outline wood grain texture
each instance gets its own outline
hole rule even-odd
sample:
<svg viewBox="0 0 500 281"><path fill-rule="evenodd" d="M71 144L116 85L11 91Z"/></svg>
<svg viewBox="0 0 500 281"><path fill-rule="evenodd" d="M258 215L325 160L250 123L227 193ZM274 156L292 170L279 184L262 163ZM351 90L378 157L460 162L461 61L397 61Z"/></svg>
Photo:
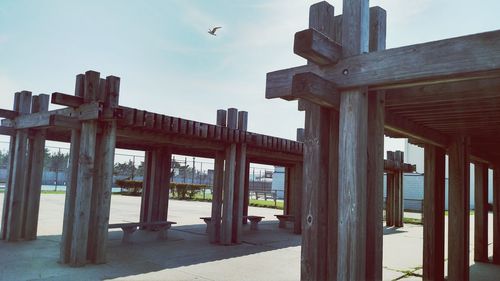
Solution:
<svg viewBox="0 0 500 281"><path fill-rule="evenodd" d="M488 262L488 190L488 165L483 163L476 163L474 166L474 201L475 199L474 209L474 261Z"/></svg>
<svg viewBox="0 0 500 281"><path fill-rule="evenodd" d="M26 207L23 231L23 237L27 240L32 240L36 239L37 231L41 189L45 151L45 140L46 130L38 130L34 133L34 137L29 142L29 149L31 168L30 167L29 183L26 198ZM32 97L32 112L48 111L49 100L49 96L41 94L41 95Z"/></svg>
<svg viewBox="0 0 500 281"><path fill-rule="evenodd" d="M334 64L340 59L342 52L342 46L324 34L312 28L310 28L296 33L294 40L294 53L318 65L323 65Z"/></svg>
<svg viewBox="0 0 500 281"><path fill-rule="evenodd" d="M302 73L294 76L292 80L292 88L291 95L289 98L290 100L295 99L303 99L310 102L326 107L330 107L336 110L338 110L340 103L340 95L336 88L334 84L320 77L313 73ZM286 96L281 98L287 98Z"/></svg>
<svg viewBox="0 0 500 281"><path fill-rule="evenodd" d="M361 280L366 278L366 258L367 254L366 243L367 224L366 226L367 202L366 196L367 188L367 150L367 136L368 104L367 89L355 88L341 92L339 116L339 155L338 184L339 192L338 196L339 210L338 246L337 280ZM369 19L368 0L349 1L345 0L343 6L342 29L342 43L343 57L353 56L368 51Z"/></svg>
<svg viewBox="0 0 500 281"><path fill-rule="evenodd" d="M26 173L28 168L26 152L28 140L28 131L24 129L25 130L17 130L16 135L15 150L10 153L14 153L13 161L11 165L12 171L9 189L10 189L9 200L9 209L6 227L6 235L5 239L8 241L19 241L22 236L22 229L25 206ZM19 96L18 111L20 115L25 115L30 113L32 95L29 91L22 91Z"/></svg>
<svg viewBox="0 0 500 281"><path fill-rule="evenodd" d="M214 163L214 171L212 203L211 216L209 231L209 239L210 243L216 243L220 242L221 234L221 217L224 183L224 159L225 155L224 152L216 152ZM226 126L227 122L227 110L217 110L216 123L217 126Z"/></svg>
<svg viewBox="0 0 500 281"><path fill-rule="evenodd" d="M71 131L69 160L68 167L67 184L65 196L63 227L61 238L60 249L59 262L63 264L69 264L71 252L71 242L73 234L73 229L75 213L76 195L78 167L81 136L81 132L77 129L73 129ZM75 89L75 96L83 97L84 93L85 77L82 73L76 76Z"/></svg>
<svg viewBox="0 0 500 281"><path fill-rule="evenodd" d="M465 281L469 280L469 201L469 169L469 144L467 138L461 137L457 137L452 143L448 150L449 162L449 193L448 236L448 280L461 280Z"/></svg>
<svg viewBox="0 0 500 281"><path fill-rule="evenodd" d="M500 68L500 31L488 32L415 45L408 46L354 56L342 59L335 65L321 68L312 65L302 66L267 73L266 92L266 98L286 96L283 92L290 89L289 82L296 73L313 72L326 79L335 82L340 89L355 87L368 87L373 90L392 89L421 85L427 85L445 82L454 82L499 76ZM342 44L344 51L347 45ZM463 52L470 55L462 56Z"/></svg>
<svg viewBox="0 0 500 281"><path fill-rule="evenodd" d="M329 255L329 247L336 238L336 230L329 235L328 230L332 227L336 229L336 225L329 226L327 213L334 216L335 214L328 213L328 193L330 189L329 174L329 158L330 124L330 114L329 110L307 101L305 121L303 181L302 215L300 218L302 226L301 280L327 280L329 274L335 275L336 255ZM311 5L309 13L309 27L333 38L334 30L333 21L334 7L324 1ZM335 184L330 188L335 191Z"/></svg>
<svg viewBox="0 0 500 281"><path fill-rule="evenodd" d="M368 130L367 173L367 223L366 250L367 254L366 263L366 280L382 280L383 240L383 225L379 222L383 221L383 181L385 164L384 159L384 131L385 109L385 92L381 91L369 92L368 101ZM369 51L377 51L385 49L386 33L386 11L378 7L374 7L369 10Z"/></svg>
<svg viewBox="0 0 500 281"><path fill-rule="evenodd" d="M394 227L403 227L404 207L404 199L403 172L399 171L394 174ZM395 151L395 161L403 165L404 155L402 151Z"/></svg>
<svg viewBox="0 0 500 281"><path fill-rule="evenodd" d="M496 164L493 171L493 226L492 224L493 232L493 264L500 264L500 165Z"/></svg>
<svg viewBox="0 0 500 281"><path fill-rule="evenodd" d="M233 213L234 191L234 183L236 160L236 144L230 144L227 148L225 152L224 184L223 199L223 204L221 230L221 236L220 243L224 245L230 245L232 242L232 221Z"/></svg>
<svg viewBox="0 0 500 281"><path fill-rule="evenodd" d="M424 207L423 214L424 218L423 241L423 279L439 281L444 280L444 240L445 234L444 230L445 218L445 213L444 209L445 203L445 153L444 149L430 145L426 145L424 149Z"/></svg>
<svg viewBox="0 0 500 281"><path fill-rule="evenodd" d="M69 264L72 266L82 266L87 263L87 248L89 225L89 219L91 203L93 180L94 163L96 147L97 121L91 120L82 122L79 158L78 166L76 195L75 202L75 213L73 229L73 235L71 241L71 252ZM91 71L87 71L85 75L84 98L85 102L90 102L94 101L98 98L99 82L100 82L99 73Z"/></svg>

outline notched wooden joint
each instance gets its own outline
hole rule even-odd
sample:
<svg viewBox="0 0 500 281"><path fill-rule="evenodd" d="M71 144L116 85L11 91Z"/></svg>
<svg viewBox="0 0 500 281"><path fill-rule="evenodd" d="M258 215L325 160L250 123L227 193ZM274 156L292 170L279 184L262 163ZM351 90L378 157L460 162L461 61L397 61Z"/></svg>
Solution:
<svg viewBox="0 0 500 281"><path fill-rule="evenodd" d="M313 62L318 65L328 65L337 63L340 59L342 54L342 49L341 45L322 33L312 28L310 28L296 33L294 43L294 53L304 58Z"/></svg>

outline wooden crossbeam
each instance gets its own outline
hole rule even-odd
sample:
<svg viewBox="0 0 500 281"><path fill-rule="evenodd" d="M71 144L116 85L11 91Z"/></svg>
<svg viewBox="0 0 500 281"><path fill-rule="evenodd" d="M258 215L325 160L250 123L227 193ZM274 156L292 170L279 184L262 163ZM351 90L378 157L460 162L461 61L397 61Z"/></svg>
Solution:
<svg viewBox="0 0 500 281"><path fill-rule="evenodd" d="M422 143L426 143L445 148L448 146L449 141L447 136L439 132L434 130L427 127L422 126L410 120L398 115L386 112L385 119L385 131L393 134L402 135L408 138L421 141Z"/></svg>
<svg viewBox="0 0 500 281"><path fill-rule="evenodd" d="M301 98L322 106L329 107L338 110L340 103L340 95L336 88L334 84L324 79L313 73L309 72L310 73L303 73L295 75L292 80L292 84L291 99L297 99Z"/></svg>
<svg viewBox="0 0 500 281"><path fill-rule="evenodd" d="M389 159L385 160L384 161L384 170L387 171L395 171L407 173L411 173L416 171L416 165L406 164L408 163L403 163Z"/></svg>
<svg viewBox="0 0 500 281"><path fill-rule="evenodd" d="M0 109L0 118L14 119L15 118L19 115L16 111L8 110L4 109Z"/></svg>
<svg viewBox="0 0 500 281"><path fill-rule="evenodd" d="M74 107L78 107L83 104L84 104L84 99L81 97L61 93L57 92L54 92L51 96L51 103L66 106Z"/></svg>
<svg viewBox="0 0 500 281"><path fill-rule="evenodd" d="M292 79L295 74L307 72L313 72L326 79L335 83L339 89L368 86L371 90L382 89L401 88L418 85L425 85L446 82L459 81L500 76L500 30L414 45L374 52L348 57L331 66L323 67L308 65L291 68L268 73L266 85L266 98L276 98L289 95ZM312 41L317 44L320 41ZM318 49L323 47L314 47Z"/></svg>
<svg viewBox="0 0 500 281"><path fill-rule="evenodd" d="M310 28L296 33L294 41L294 53L318 65L324 65L333 64L339 61L342 53L341 45L336 42L324 34L312 28Z"/></svg>

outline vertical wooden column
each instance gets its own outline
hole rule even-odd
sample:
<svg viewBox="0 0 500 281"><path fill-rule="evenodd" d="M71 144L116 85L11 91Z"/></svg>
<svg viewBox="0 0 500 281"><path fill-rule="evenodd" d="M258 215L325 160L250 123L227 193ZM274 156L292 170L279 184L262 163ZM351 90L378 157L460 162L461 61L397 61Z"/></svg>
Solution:
<svg viewBox="0 0 500 281"><path fill-rule="evenodd" d="M93 240L89 241L88 246L89 252L88 259L92 262L97 264L106 262L106 244L108 236L108 229L112 190L114 162L116 139L116 121L113 113L115 108L117 108L119 103L119 92L120 78L113 76L108 76L105 80L101 79L100 87L103 92L100 99L103 103L105 121L100 122L99 126L101 130L101 134L99 138L99 148L96 152L96 160L95 165L99 172L94 176L99 177L97 181L94 179L93 197L96 201L91 205L95 206L94 218L91 218L91 222L94 222L94 228L89 229L89 233L93 232Z"/></svg>
<svg viewBox="0 0 500 281"><path fill-rule="evenodd" d="M383 226L381 222L383 221L383 185L384 163L384 131L385 109L385 92L381 91L374 91L369 93L368 100L368 129L367 174L367 189L366 196L367 200L366 233L366 280L382 280L383 238ZM370 8L370 18L369 50L374 51L384 50L386 45L386 11L379 7Z"/></svg>
<svg viewBox="0 0 500 281"><path fill-rule="evenodd" d="M28 150L30 168L27 183L27 188L25 196L25 200L26 202L24 214L23 238L27 240L32 240L36 239L38 222L40 199L45 151L45 144L46 130L40 129L34 132L33 138L29 140L29 152ZM48 111L49 101L49 95L40 94L42 95L32 97L32 113Z"/></svg>
<svg viewBox="0 0 500 281"><path fill-rule="evenodd" d="M141 199L141 203L140 222L147 222L150 215L150 206L153 202L150 202L151 192L151 176L153 168L153 152L154 151L150 150L145 151L144 170L142 189Z"/></svg>
<svg viewBox="0 0 500 281"><path fill-rule="evenodd" d="M474 198L475 202L474 227L474 261L488 262L488 165L484 163L474 163L474 180L475 194Z"/></svg>
<svg viewBox="0 0 500 281"><path fill-rule="evenodd" d="M172 152L169 147L165 147L161 149L162 159L161 167L159 192L158 197L159 197L158 216L158 221L164 221L168 219L169 196L170 194L170 184L172 161Z"/></svg>
<svg viewBox="0 0 500 281"><path fill-rule="evenodd" d="M445 185L445 153L444 149L430 145L425 145L424 152L424 209L424 213L423 262L423 279L437 281L444 280L444 221Z"/></svg>
<svg viewBox="0 0 500 281"><path fill-rule="evenodd" d="M221 237L220 242L224 245L230 245L232 241L233 211L235 180L236 158L236 143L230 143L225 151L225 165L224 174L223 207L221 229ZM228 109L227 127L231 129L237 129L237 109L233 108Z"/></svg>
<svg viewBox="0 0 500 281"><path fill-rule="evenodd" d="M63 264L69 263L71 252L71 241L73 234L73 228L75 217L75 208L76 200L77 180L81 133L80 129L72 129L71 134L71 138L68 173L66 182L67 184L65 195L64 215L63 226L60 249L60 262ZM75 91L75 96L82 97L84 96L85 77L82 73L76 76Z"/></svg>
<svg viewBox="0 0 500 281"><path fill-rule="evenodd" d="M341 92L340 106L339 145L339 165L338 182L339 194L338 207L339 211L338 250L338 280L361 280L366 278L366 216L367 161L367 133L368 101L366 89L359 88L346 90ZM342 57L348 57L368 52L369 38L369 9L368 0L343 0L342 35Z"/></svg>
<svg viewBox="0 0 500 281"><path fill-rule="evenodd" d="M290 173L293 175L293 183L291 187L293 195L293 206L294 224L294 228L293 232L296 234L302 234L302 224L303 220L302 209L302 200L304 195L303 192L303 162L300 163L297 163L292 169L294 170ZM298 128L297 131L296 140L299 142L304 142L304 128Z"/></svg>
<svg viewBox="0 0 500 281"><path fill-rule="evenodd" d="M236 147L235 172L234 195L233 212L232 241L234 243L241 243L241 237L243 216L244 194L245 177L246 173L246 157L247 145L244 143L238 143ZM248 112L244 111L239 111L237 117L237 129L244 133L247 130Z"/></svg>
<svg viewBox="0 0 500 281"><path fill-rule="evenodd" d="M387 172L386 177L386 192L387 196L386 201L386 227L390 227L394 226L394 208L395 202L394 198L395 196L394 185L395 179L393 170L389 172ZM387 160L391 160L394 161L394 152L390 151L387 151Z"/></svg>
<svg viewBox="0 0 500 281"><path fill-rule="evenodd" d="M221 217L222 201L224 181L224 161L225 153L221 151L217 151L215 156L214 163L214 180L213 185L212 200L211 219L209 231L209 239L210 243L216 243L220 242L221 226ZM227 123L226 124L226 119L227 114L226 110L218 110L216 124L219 126L225 127Z"/></svg>
<svg viewBox="0 0 500 281"><path fill-rule="evenodd" d="M293 194L291 194L291 189L292 181L291 176L292 178L291 172L291 168L289 167L284 167L284 199L283 214L288 215L292 214L291 213L291 209L292 207L290 206L293 199Z"/></svg>
<svg viewBox="0 0 500 281"><path fill-rule="evenodd" d="M5 239L8 241L19 241L22 237L22 230L25 206L26 173L28 169L27 157L28 129L21 129L16 131L14 150L9 152L13 155L11 166L12 171L11 174L12 179L8 180L10 185L6 188L9 190L8 208ZM24 91L19 94L19 104L18 111L20 115L26 114L30 114L31 103L32 97L31 92Z"/></svg>
<svg viewBox="0 0 500 281"><path fill-rule="evenodd" d="M403 172L400 168L394 175L394 227L403 227L404 207L403 176ZM402 151L395 151L395 161L399 163L401 168L404 161L404 155Z"/></svg>
<svg viewBox="0 0 500 281"><path fill-rule="evenodd" d="M493 226L492 224L493 232L493 264L500 264L500 163L495 163L493 173Z"/></svg>
<svg viewBox="0 0 500 281"><path fill-rule="evenodd" d="M467 138L463 137L457 137L452 143L448 150L449 156L449 205L448 228L448 280L469 280L469 203L469 172L470 168L469 155L469 142Z"/></svg>
<svg viewBox="0 0 500 281"><path fill-rule="evenodd" d="M16 153L15 154L16 134L10 135L9 150L9 157L7 169L7 182L5 191L4 195L3 210L2 216L1 235L1 240L6 240L7 238L8 219L10 211L10 198L12 191L11 185L13 177L13 165ZM13 111L19 112L20 92L16 92L14 99Z"/></svg>
<svg viewBox="0 0 500 281"><path fill-rule="evenodd" d="M249 190L250 169L250 163L247 159L245 170L244 183L244 192L243 211L243 217L248 216L249 200L250 195ZM242 220L243 224L247 224L248 222L248 220L246 218Z"/></svg>
<svg viewBox="0 0 500 281"><path fill-rule="evenodd" d="M69 264L73 266L83 266L87 261L87 247L89 227L89 221L94 173L94 166L97 126L97 120L90 120L81 122L81 135L79 157L78 163L77 180L73 228L71 243L71 251ZM87 71L85 75L84 96L84 102L90 102L97 100L100 80L98 72L91 71Z"/></svg>
<svg viewBox="0 0 500 281"><path fill-rule="evenodd" d="M331 131L330 125L333 121L338 128L338 112L331 113L329 109L310 103L304 103L306 110L305 117L303 185L302 216L295 219L302 220L301 280L327 280L329 275L336 276L336 247L337 227L336 223L330 223L329 218L336 220L337 213L336 204L329 201L331 192L335 192L336 198L337 182L330 182L330 173L337 171L336 147L330 147L330 138L333 138L335 143L338 138L338 131ZM324 1L310 6L309 19L309 27L315 29L331 38L334 38L334 7ZM334 158L330 164L330 157Z"/></svg>

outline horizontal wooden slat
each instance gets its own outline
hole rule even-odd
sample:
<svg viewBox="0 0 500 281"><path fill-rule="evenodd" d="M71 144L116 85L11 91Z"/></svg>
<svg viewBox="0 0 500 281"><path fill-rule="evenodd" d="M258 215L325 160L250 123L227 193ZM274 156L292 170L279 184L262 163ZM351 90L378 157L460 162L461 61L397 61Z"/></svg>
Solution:
<svg viewBox="0 0 500 281"><path fill-rule="evenodd" d="M0 109L0 118L2 118L13 119L19 115L16 111L8 110L4 109Z"/></svg>

